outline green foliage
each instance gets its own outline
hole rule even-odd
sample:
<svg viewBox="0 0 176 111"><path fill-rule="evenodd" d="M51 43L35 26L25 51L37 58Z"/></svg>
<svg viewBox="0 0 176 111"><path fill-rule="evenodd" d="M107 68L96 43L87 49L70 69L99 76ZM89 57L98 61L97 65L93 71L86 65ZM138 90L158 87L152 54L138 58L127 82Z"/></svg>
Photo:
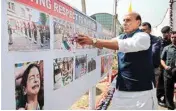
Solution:
<svg viewBox="0 0 176 111"><path fill-rule="evenodd" d="M40 13L40 20L42 24L42 25L46 25L47 17L45 13Z"/></svg>

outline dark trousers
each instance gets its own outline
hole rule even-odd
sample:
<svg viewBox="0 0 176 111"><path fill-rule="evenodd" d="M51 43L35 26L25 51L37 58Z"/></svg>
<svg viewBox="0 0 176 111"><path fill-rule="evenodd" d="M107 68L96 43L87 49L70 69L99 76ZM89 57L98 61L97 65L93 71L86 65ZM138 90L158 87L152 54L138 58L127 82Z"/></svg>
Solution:
<svg viewBox="0 0 176 111"><path fill-rule="evenodd" d="M42 45L44 42L44 33L40 33L41 41Z"/></svg>
<svg viewBox="0 0 176 111"><path fill-rule="evenodd" d="M160 72L161 72L158 79L157 90L157 98L159 102L161 102L165 103L165 97L164 84L164 76L163 78L164 69L160 67ZM162 102L161 97L164 97L164 99Z"/></svg>
<svg viewBox="0 0 176 111"><path fill-rule="evenodd" d="M164 74L164 81L165 95L166 104L169 110L170 109L175 109L175 106L173 101L174 91L174 84L176 81L176 68L173 68L173 69L169 71L165 71Z"/></svg>
<svg viewBox="0 0 176 111"><path fill-rule="evenodd" d="M31 39L31 29L29 29L29 36Z"/></svg>
<svg viewBox="0 0 176 111"><path fill-rule="evenodd" d="M34 38L36 42L37 40L37 31L34 31Z"/></svg>

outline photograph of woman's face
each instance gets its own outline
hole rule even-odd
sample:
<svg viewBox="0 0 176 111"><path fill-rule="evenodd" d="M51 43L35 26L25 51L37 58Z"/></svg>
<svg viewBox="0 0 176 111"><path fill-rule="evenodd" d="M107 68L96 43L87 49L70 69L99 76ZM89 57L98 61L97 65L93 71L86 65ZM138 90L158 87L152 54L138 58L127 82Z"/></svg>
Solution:
<svg viewBox="0 0 176 111"><path fill-rule="evenodd" d="M42 110L44 105L44 96L43 79L43 60L39 61L29 62L22 63L19 63L15 64L15 77L16 86L15 88L16 92L15 97L16 95L16 109L21 110L21 109L25 110L38 109Z"/></svg>
<svg viewBox="0 0 176 111"><path fill-rule="evenodd" d="M28 96L37 95L40 89L40 74L38 68L34 67L32 68L31 69L28 76L27 80L26 89L25 87L26 93Z"/></svg>

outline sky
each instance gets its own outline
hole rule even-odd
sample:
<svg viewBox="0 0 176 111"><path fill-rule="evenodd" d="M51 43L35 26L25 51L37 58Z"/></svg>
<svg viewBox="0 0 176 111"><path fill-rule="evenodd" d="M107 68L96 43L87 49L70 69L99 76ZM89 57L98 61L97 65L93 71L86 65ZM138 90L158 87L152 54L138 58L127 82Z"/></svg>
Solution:
<svg viewBox="0 0 176 111"><path fill-rule="evenodd" d="M143 23L144 22L150 22L153 27L159 25L162 21L166 12L169 7L169 0L121 0L116 0L118 1L117 10L118 18L121 24L123 20L123 16L128 12L128 9L130 2L131 1L132 5L132 10L139 13L141 15ZM114 14L113 8L114 0L86 0L86 7L87 15L89 16L96 13L100 13L104 12L112 14ZM75 8L81 11L82 9L81 4L81 0L64 0L62 1L66 2Z"/></svg>

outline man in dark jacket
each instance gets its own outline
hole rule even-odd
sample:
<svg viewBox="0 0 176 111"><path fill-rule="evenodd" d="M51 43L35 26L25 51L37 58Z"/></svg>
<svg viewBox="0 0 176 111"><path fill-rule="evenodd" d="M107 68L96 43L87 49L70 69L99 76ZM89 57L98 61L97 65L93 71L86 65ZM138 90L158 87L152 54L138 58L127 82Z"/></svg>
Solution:
<svg viewBox="0 0 176 111"><path fill-rule="evenodd" d="M165 102L165 98L164 85L164 80L163 73L164 71L162 65L160 68L160 72L161 72L158 79L157 94L158 104L161 106L166 106ZM161 31L163 35L163 38L161 40L161 53L163 51L164 47L165 47L171 44L170 37L170 27L168 26L166 26L162 28Z"/></svg>
<svg viewBox="0 0 176 111"><path fill-rule="evenodd" d="M156 85L157 83L160 72L159 74L160 57L160 53L161 43L159 37L157 37L153 35L151 35L151 24L147 22L144 22L144 24L143 22L140 28L140 29L149 34L149 35L151 39L152 54L153 64L154 65L155 79Z"/></svg>

